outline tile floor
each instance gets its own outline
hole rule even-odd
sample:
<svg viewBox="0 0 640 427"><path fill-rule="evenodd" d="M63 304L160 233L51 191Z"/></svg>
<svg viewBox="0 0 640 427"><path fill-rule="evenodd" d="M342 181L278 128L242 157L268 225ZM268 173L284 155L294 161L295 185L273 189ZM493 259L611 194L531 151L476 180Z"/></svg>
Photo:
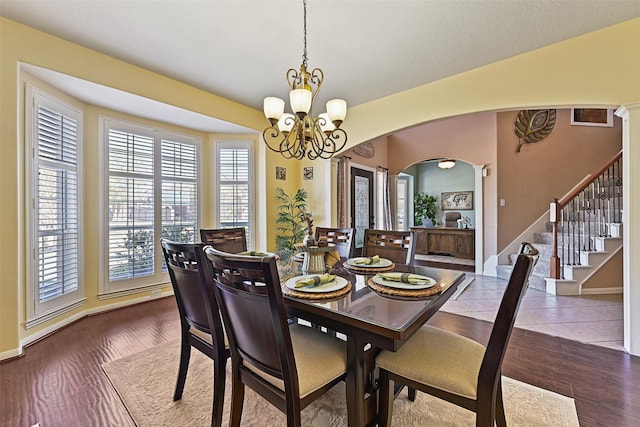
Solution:
<svg viewBox="0 0 640 427"><path fill-rule="evenodd" d="M623 351L623 317L622 294L571 296L556 296L534 289L528 289L523 299L516 321L515 326L521 328L591 344L607 347ZM458 296L454 296L442 307L443 311L483 320L493 321L507 281L499 278L468 273L466 277L475 279Z"/></svg>

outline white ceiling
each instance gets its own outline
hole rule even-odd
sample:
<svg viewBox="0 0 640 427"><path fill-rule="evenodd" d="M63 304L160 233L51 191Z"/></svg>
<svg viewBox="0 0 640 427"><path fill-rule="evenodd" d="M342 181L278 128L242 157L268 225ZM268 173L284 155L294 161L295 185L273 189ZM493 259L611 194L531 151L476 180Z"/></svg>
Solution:
<svg viewBox="0 0 640 427"><path fill-rule="evenodd" d="M352 106L377 99L601 28L640 16L640 0L472 0L308 0L307 12L309 68L321 67L326 77L315 109L320 112L326 99L343 97ZM143 0L0 0L0 15L76 43L261 110L264 96L287 97L286 69L300 67L303 48L302 0ZM129 105L133 107L150 100L125 98L127 94L32 67L32 71L86 101L110 108ZM157 114L167 114L175 120L178 113L195 129L226 132L247 130L214 119L171 110L169 106L156 106Z"/></svg>

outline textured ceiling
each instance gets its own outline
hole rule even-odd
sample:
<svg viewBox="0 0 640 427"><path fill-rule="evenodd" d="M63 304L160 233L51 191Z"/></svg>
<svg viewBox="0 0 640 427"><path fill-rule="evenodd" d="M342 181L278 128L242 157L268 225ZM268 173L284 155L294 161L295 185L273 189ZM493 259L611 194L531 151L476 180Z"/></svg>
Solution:
<svg viewBox="0 0 640 427"><path fill-rule="evenodd" d="M308 0L308 55L310 68L319 67L324 70L325 80L318 102L337 97L346 99L351 107L598 29L640 16L640 1L482 0L468 1L338 0ZM259 109L265 96L287 97L286 69L299 67L302 55L302 0L265 1L222 0L68 1L0 0L0 15L131 63ZM85 97L91 97L91 90L84 89Z"/></svg>

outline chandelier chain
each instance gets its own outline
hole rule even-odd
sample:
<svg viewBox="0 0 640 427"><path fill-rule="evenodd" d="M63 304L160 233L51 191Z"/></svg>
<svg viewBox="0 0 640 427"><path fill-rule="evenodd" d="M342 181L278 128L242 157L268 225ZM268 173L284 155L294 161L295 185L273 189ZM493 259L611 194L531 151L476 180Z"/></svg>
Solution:
<svg viewBox="0 0 640 427"><path fill-rule="evenodd" d="M303 28L303 38L304 44L303 59L303 63L306 68L307 66L307 15L306 8L307 4L306 0L303 0L303 23L304 21Z"/></svg>

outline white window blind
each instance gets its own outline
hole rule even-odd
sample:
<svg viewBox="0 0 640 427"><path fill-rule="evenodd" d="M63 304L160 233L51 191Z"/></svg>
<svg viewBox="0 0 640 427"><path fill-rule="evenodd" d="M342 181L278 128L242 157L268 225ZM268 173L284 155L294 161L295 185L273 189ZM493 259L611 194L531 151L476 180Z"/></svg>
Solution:
<svg viewBox="0 0 640 427"><path fill-rule="evenodd" d="M198 152L196 146L167 140L162 140L162 219L163 237L177 241L195 241L199 236L197 226L198 191L197 184L197 171Z"/></svg>
<svg viewBox="0 0 640 427"><path fill-rule="evenodd" d="M108 186L109 226L108 248L109 262L109 281L153 275L154 266L154 139L146 136L109 129L108 134L109 182Z"/></svg>
<svg viewBox="0 0 640 427"><path fill-rule="evenodd" d="M29 245L33 248L34 259L33 290L29 292L29 297L33 304L27 316L32 319L44 314L51 314L81 299L80 268L80 210L79 191L80 151L79 150L81 113L50 96L29 86L28 97L32 102L32 114L27 114L27 119L32 125L33 132L27 135L33 154L33 166L28 169L32 172L33 228L32 241Z"/></svg>
<svg viewBox="0 0 640 427"><path fill-rule="evenodd" d="M216 169L218 189L217 200L217 226L221 228L245 227L247 231L247 241L252 243L253 209L253 184L251 179L252 163L251 141L234 141L224 142L218 140L216 152Z"/></svg>
<svg viewBox="0 0 640 427"><path fill-rule="evenodd" d="M199 146L194 140L167 132L146 128L112 120L105 120L108 173L107 194L108 212L107 251L108 279L103 291L109 293L159 283L167 279L161 273L163 269L161 250L159 243L161 237L184 242L194 242L197 236L198 218L198 170Z"/></svg>

